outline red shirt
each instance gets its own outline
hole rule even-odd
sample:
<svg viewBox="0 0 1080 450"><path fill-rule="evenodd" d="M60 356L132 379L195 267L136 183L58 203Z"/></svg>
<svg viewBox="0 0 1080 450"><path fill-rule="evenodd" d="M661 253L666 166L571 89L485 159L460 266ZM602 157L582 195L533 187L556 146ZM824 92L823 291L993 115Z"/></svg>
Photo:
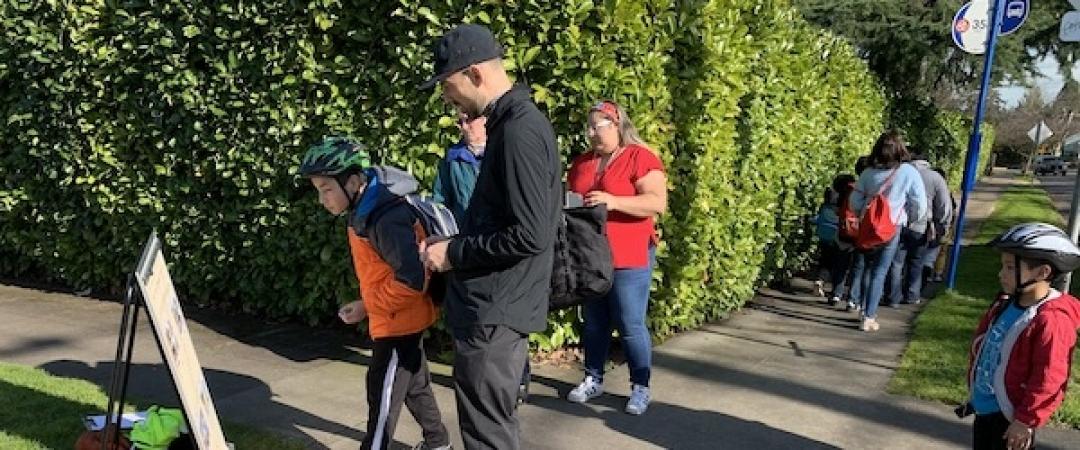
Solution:
<svg viewBox="0 0 1080 450"><path fill-rule="evenodd" d="M663 165L659 158L649 149L641 145L631 144L618 153L603 172L598 174L600 159L598 153L590 151L575 158L570 167L568 178L569 189L573 192L584 195L591 191L600 190L619 197L635 196L639 194L634 184L650 172L656 170L663 171ZM641 268L649 265L648 254L649 245L658 242L653 217L642 218L619 212L609 212L607 219L607 238L612 249L614 268Z"/></svg>

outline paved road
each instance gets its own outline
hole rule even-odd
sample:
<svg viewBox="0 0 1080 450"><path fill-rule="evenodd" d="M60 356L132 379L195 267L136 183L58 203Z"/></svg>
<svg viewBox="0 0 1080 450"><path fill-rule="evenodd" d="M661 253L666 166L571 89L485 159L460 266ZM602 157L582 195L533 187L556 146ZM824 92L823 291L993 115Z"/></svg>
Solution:
<svg viewBox="0 0 1080 450"><path fill-rule="evenodd" d="M1048 192L1053 202L1055 207L1064 217L1068 218L1074 186L1077 178L1077 171L1071 171L1065 176L1041 176L1037 177L1040 185Z"/></svg>

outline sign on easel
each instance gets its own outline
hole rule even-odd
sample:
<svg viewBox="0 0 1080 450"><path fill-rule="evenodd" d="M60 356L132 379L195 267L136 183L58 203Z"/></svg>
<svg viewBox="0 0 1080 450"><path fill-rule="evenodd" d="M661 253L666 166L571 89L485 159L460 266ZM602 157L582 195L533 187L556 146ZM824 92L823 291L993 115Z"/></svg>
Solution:
<svg viewBox="0 0 1080 450"><path fill-rule="evenodd" d="M161 249L161 242L155 234L151 234L135 272L135 277L157 341L179 396L182 408L188 420L188 427L198 448L202 450L224 450L228 449L221 427L201 366L198 361L190 334Z"/></svg>

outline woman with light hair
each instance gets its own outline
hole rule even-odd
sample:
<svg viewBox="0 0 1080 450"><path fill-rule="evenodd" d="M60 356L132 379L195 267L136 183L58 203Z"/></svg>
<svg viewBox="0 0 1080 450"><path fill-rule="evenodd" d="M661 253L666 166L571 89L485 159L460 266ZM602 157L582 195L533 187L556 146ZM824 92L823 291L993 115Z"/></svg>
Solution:
<svg viewBox="0 0 1080 450"><path fill-rule="evenodd" d="M586 377L583 382L569 393L568 401L583 403L602 394L604 369L610 347L612 327L618 329L630 368L631 394L625 409L627 413L639 415L645 412L651 399L649 388L651 365L651 336L645 322L658 236L655 229L654 217L665 211L667 204L666 179L662 162L643 142L623 108L613 101L601 101L591 108L586 131L592 148L572 161L568 177L569 190L584 196L586 206L605 204L608 212L607 235L612 251L615 273L612 289L604 297L587 301L584 306L584 345Z"/></svg>

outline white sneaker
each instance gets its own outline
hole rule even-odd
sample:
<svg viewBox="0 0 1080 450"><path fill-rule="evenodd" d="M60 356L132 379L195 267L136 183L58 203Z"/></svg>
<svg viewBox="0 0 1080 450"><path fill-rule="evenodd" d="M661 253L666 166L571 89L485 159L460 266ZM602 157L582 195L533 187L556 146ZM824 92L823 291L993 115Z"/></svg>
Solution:
<svg viewBox="0 0 1080 450"><path fill-rule="evenodd" d="M878 331L880 327L878 323L875 318L863 317L862 321L860 325L860 330L866 332Z"/></svg>
<svg viewBox="0 0 1080 450"><path fill-rule="evenodd" d="M581 383L568 394L567 399L572 402L579 403L584 403L603 394L603 385L595 378L587 375L583 382Z"/></svg>
<svg viewBox="0 0 1080 450"><path fill-rule="evenodd" d="M649 387L635 384L632 387L631 395L624 410L631 415L641 415L646 411L651 400L650 390Z"/></svg>
<svg viewBox="0 0 1080 450"><path fill-rule="evenodd" d="M849 300L847 303L845 310L851 312L858 312L861 308L860 304Z"/></svg>

